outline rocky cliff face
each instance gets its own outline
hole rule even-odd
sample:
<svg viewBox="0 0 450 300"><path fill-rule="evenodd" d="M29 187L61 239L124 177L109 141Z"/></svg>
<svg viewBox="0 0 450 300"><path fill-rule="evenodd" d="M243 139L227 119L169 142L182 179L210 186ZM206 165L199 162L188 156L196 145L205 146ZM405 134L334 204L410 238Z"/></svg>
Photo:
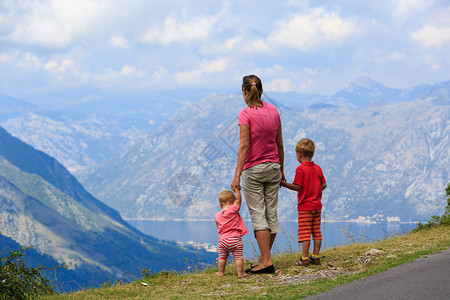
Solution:
<svg viewBox="0 0 450 300"><path fill-rule="evenodd" d="M316 143L315 162L322 166L329 185L324 194L324 217L329 220L348 220L373 221L388 220L407 221L425 219L433 214L441 212L444 203L439 203L442 191L449 179L450 151L449 135L450 129L450 82L430 86L423 86L404 91L382 88L377 84L371 104L356 102L349 106L344 103L355 101L363 92L369 95L371 85L364 81L358 87L354 85L345 91L356 97L336 104L336 94L309 107L290 101L288 105L277 103L282 119L286 162L285 166L287 178L292 181L294 172L298 164L295 158L294 144L302 137L312 138ZM91 175L83 179L84 184L95 195L121 212L125 218L202 219L211 219L217 209L217 195L221 189L228 188L234 173L238 140L237 115L245 105L240 95L213 95L197 103L185 107L147 139L131 148L112 161L99 168ZM295 204L296 194L290 191L280 190L279 216L284 220L296 219ZM392 97L398 97L398 101L392 102Z"/></svg>

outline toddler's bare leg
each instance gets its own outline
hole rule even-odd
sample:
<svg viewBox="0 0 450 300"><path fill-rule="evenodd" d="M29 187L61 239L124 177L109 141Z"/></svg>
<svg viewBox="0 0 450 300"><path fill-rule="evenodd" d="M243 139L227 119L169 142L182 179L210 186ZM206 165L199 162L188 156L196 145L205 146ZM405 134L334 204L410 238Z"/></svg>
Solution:
<svg viewBox="0 0 450 300"><path fill-rule="evenodd" d="M226 260L220 259L219 259L218 263L218 267L219 271L217 272L216 273L217 276L224 276L225 269L226 265Z"/></svg>
<svg viewBox="0 0 450 300"><path fill-rule="evenodd" d="M235 260L236 270L239 277L246 277L249 275L245 273L244 272L244 264L243 260L237 260L236 262Z"/></svg>

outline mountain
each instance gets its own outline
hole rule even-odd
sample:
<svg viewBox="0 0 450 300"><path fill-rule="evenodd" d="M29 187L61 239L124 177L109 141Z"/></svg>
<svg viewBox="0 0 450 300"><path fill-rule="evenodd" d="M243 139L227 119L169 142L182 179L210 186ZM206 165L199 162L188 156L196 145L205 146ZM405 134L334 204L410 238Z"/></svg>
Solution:
<svg viewBox="0 0 450 300"><path fill-rule="evenodd" d="M16 117L24 113L28 113L37 110L37 107L29 103L16 98L5 95L0 94L0 108L1 106L0 115L0 122L8 119Z"/></svg>
<svg viewBox="0 0 450 300"><path fill-rule="evenodd" d="M38 107L22 100L0 94L0 125L14 135L37 149L45 152L58 160L73 174L80 178L93 172L100 165L118 156L138 142L147 138L179 110L199 97L199 93L191 91L175 91L145 95L134 93L121 94L113 93L98 96L98 91L86 90L84 95L65 95L65 98L78 97L83 100L77 104L66 107L59 105L49 105L45 108ZM430 89L431 85L422 85L407 89L398 89L387 87L369 77L361 77L348 84L345 88L330 96L313 94L305 94L293 92L271 92L265 94L283 109L292 109L297 107L324 108L338 106L357 108L365 107L371 103L385 103L410 101L421 96ZM53 98L47 100L48 103L61 102L62 95L53 95Z"/></svg>
<svg viewBox="0 0 450 300"><path fill-rule="evenodd" d="M424 94L432 86L428 85L422 85L414 87L413 88L404 90L387 87L376 81L368 77L361 77L350 83L347 87L328 97L327 102L333 104L353 107L358 108L364 107L368 105L372 102L383 102L387 103L394 102L401 102L410 101Z"/></svg>
<svg viewBox="0 0 450 300"><path fill-rule="evenodd" d="M84 172L97 165L106 162L124 151L156 129L186 103L175 99L158 99L127 101L121 99L111 100L101 100L78 104L68 108L61 108L52 110L39 108L21 100L6 96L0 96L0 125L17 137L39 150L43 151L56 158L72 173L76 174Z"/></svg>
<svg viewBox="0 0 450 300"><path fill-rule="evenodd" d="M205 251L187 247L180 247L174 242L159 240L141 233L123 220L118 212L104 204L85 191L76 179L56 160L13 137L0 126L0 236L5 243L0 243L0 251L5 251L5 246L32 246L35 250L32 261L38 261L44 256L49 264L57 263L69 266L68 270L63 271L65 282L57 282L66 289L77 289L85 287L95 286L105 281L118 279L127 280L139 275L140 266L156 271L165 270L183 270L187 268L186 261L196 261L201 260L206 263L213 262L216 255Z"/></svg>
<svg viewBox="0 0 450 300"><path fill-rule="evenodd" d="M366 82L352 88L353 93L369 98L363 108L356 105L334 105L327 101L307 107L301 103L296 107L278 106L282 118L285 153L285 166L287 178L292 181L295 169L298 165L294 151L295 143L302 137L312 138L316 143L315 162L322 166L328 185L323 198L325 220L356 220L363 221L398 220L403 221L422 220L442 211L443 203L439 203L441 192L449 181L450 149L449 133L450 129L450 82L396 91ZM245 105L240 95L212 95L199 102L185 107L155 132L111 161L99 167L95 173L81 179L86 188L103 201L121 212L123 218L140 219L212 219L217 208L217 195L221 189L228 188L234 173L238 140L237 115ZM296 220L295 193L283 189L280 193L279 215L282 220ZM344 102L352 102L352 97L346 98ZM244 217L248 217L247 211L243 210Z"/></svg>

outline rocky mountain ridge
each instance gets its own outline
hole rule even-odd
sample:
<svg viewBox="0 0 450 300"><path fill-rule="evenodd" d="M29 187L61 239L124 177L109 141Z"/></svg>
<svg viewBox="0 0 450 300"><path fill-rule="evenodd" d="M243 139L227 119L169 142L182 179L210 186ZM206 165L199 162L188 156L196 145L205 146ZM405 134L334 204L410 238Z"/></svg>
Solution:
<svg viewBox="0 0 450 300"><path fill-rule="evenodd" d="M443 203L439 203L440 194L449 179L450 152L450 81L430 86L422 86L405 91L395 91L395 94L408 95L393 102L388 101L393 94L392 89L382 89L377 85L376 97L360 104L344 105L352 99L333 104L333 96L307 107L293 101L287 105L273 101L273 97L264 99L277 105L282 118L285 153L285 167L288 180L293 180L293 173L298 164L295 158L294 145L302 137L312 138L316 143L315 162L321 165L328 182L328 187L324 194L324 217L328 220L355 220L367 222L382 221L411 221L422 220L442 210ZM91 175L81 180L93 194L121 212L123 218L138 219L211 219L217 208L217 194L221 189L228 188L234 173L238 140L237 115L245 105L240 95L212 95L199 102L185 107L149 137L129 149L112 161L100 167ZM295 193L281 189L278 215L285 220L295 220ZM244 209L243 217L249 217ZM388 95L383 96L383 91L387 91Z"/></svg>
<svg viewBox="0 0 450 300"><path fill-rule="evenodd" d="M211 212L217 210L214 201L217 190L228 187L234 170L237 145L236 115L245 106L239 94L217 94L188 105L161 103L161 108L146 107L146 114L134 114L142 103L130 103L128 110L105 105L90 108L89 104L78 106L69 117L57 112L22 115L16 111L16 117L0 119L13 133L39 149L48 151L74 170L84 170L76 174L84 185L100 199L118 210L127 219L209 219ZM318 147L315 159L328 173L327 177L332 187L325 192L330 194L325 212L329 219L370 221L379 220L396 220L407 221L425 218L439 209L439 192L448 180L448 125L449 81L432 85L426 84L408 89L397 89L388 87L366 77L355 80L342 90L330 96L289 93L265 93L265 100L276 104L282 117L285 141L287 173L294 171L297 164L292 148L296 140L306 135L316 140ZM284 219L295 219L291 203L294 195L282 189L280 201ZM166 112L166 121L161 120L152 127L144 126L158 112ZM102 119L93 115L102 110ZM376 187L369 186L376 181ZM134 124L141 124L133 129Z"/></svg>

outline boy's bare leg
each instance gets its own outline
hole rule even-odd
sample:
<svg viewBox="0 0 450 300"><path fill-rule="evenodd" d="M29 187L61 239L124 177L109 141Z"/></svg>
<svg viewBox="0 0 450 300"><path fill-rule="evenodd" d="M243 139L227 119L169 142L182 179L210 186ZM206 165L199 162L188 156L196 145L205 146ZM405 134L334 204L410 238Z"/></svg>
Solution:
<svg viewBox="0 0 450 300"><path fill-rule="evenodd" d="M219 271L215 273L218 276L224 276L224 273L226 264L226 260L220 259L219 259L218 263L218 267Z"/></svg>
<svg viewBox="0 0 450 300"><path fill-rule="evenodd" d="M302 244L302 256L305 257L309 257L310 240L306 241L303 241Z"/></svg>
<svg viewBox="0 0 450 300"><path fill-rule="evenodd" d="M321 238L320 240L314 240L314 242L313 255L318 256L319 254L322 242Z"/></svg>
<svg viewBox="0 0 450 300"><path fill-rule="evenodd" d="M243 260L238 260L235 262L236 268L236 270L239 277L246 277L249 275L245 273L244 272L244 264Z"/></svg>

